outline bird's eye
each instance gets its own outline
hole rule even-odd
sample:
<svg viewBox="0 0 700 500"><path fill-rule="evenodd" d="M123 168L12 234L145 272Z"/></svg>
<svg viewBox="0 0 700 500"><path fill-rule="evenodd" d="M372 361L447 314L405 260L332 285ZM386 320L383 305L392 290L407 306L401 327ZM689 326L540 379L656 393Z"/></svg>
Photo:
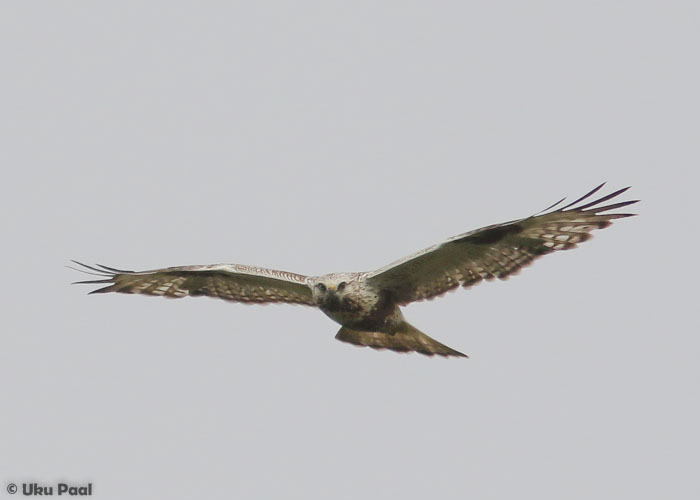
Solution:
<svg viewBox="0 0 700 500"><path fill-rule="evenodd" d="M338 284L337 289L340 291L344 290L345 286L346 286L346 282L342 282Z"/></svg>
<svg viewBox="0 0 700 500"><path fill-rule="evenodd" d="M322 283L317 283L316 286L321 292L325 292L326 290L326 286Z"/></svg>

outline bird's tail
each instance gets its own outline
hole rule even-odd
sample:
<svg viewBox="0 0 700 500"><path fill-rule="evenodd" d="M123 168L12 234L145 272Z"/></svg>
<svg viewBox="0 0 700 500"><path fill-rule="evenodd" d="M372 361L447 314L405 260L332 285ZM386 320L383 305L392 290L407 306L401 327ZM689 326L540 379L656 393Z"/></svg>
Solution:
<svg viewBox="0 0 700 500"><path fill-rule="evenodd" d="M399 352L418 352L425 355L432 356L436 354L447 357L469 357L438 342L420 331L405 321L398 330L392 334L388 333L356 330L344 326L338 332L335 338L341 341L361 346L367 346L377 349L387 349Z"/></svg>

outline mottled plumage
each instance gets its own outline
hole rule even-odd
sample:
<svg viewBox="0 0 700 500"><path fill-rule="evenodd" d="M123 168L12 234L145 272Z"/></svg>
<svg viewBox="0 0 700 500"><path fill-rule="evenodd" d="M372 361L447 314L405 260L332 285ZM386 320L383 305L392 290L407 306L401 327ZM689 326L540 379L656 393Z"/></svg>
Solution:
<svg viewBox="0 0 700 500"><path fill-rule="evenodd" d="M90 293L118 292L165 296L174 298L203 295L239 302L252 303L285 302L319 307L324 313L343 326L335 337L339 340L357 345L402 352L416 351L426 355L465 356L427 336L405 321L399 306L441 295L460 286L469 287L483 280L505 279L540 256L559 250L567 250L590 238L592 230L607 227L612 220L635 215L624 213L602 213L638 202L638 199L600 206L605 202L625 192L628 188L622 189L589 203L580 204L602 188L602 184L577 200L563 207L555 209L563 200L535 216L483 228L459 235L374 271L357 273L336 273L312 277L281 271L235 264L173 267L139 272L121 270L99 265L90 266L74 261L85 272L101 276L99 280L82 281L78 283L109 285Z"/></svg>

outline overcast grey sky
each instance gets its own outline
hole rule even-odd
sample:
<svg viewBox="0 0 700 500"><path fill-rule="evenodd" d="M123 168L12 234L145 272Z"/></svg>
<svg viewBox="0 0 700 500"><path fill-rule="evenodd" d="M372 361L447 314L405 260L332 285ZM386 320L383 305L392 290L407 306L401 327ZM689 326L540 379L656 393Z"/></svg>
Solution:
<svg viewBox="0 0 700 500"><path fill-rule="evenodd" d="M3 285L0 361L0 498L9 482L93 482L94 498L507 499L699 498L700 433L697 299L700 9L697 2L86 2L3 2L0 8L0 140ZM333 340L339 326L311 307L237 305L203 298L175 300L119 295L86 296L88 288L69 285L83 276L64 267L69 258L133 269L225 262L259 265L306 274L374 269L454 234L532 214L563 196L579 196L604 180L610 190L629 185L640 217L619 221L576 250L548 256L509 281L485 284L404 309L408 321L471 359L437 359L357 348Z"/></svg>

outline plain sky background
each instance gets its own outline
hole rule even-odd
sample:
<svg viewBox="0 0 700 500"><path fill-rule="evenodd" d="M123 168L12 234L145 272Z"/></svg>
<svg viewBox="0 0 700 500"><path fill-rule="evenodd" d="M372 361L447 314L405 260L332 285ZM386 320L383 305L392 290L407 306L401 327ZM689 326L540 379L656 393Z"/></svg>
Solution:
<svg viewBox="0 0 700 500"><path fill-rule="evenodd" d="M94 483L94 498L507 499L697 499L700 495L698 272L698 168L700 164L700 8L698 2L411 2L8 2L0 6L0 141L3 286L0 361L0 499L10 481ZM507 282L488 283L403 310L415 326L472 358L447 360L361 349L333 340L338 326L318 311L298 306L247 306L200 298L175 300L123 295L86 296L90 288L69 284L85 277L63 266L71 259L133 269L225 262L259 265L306 274L373 269L450 236L485 225L531 215L563 196L579 196L604 180L609 191L629 184L639 217L620 221L575 251L548 256Z"/></svg>

